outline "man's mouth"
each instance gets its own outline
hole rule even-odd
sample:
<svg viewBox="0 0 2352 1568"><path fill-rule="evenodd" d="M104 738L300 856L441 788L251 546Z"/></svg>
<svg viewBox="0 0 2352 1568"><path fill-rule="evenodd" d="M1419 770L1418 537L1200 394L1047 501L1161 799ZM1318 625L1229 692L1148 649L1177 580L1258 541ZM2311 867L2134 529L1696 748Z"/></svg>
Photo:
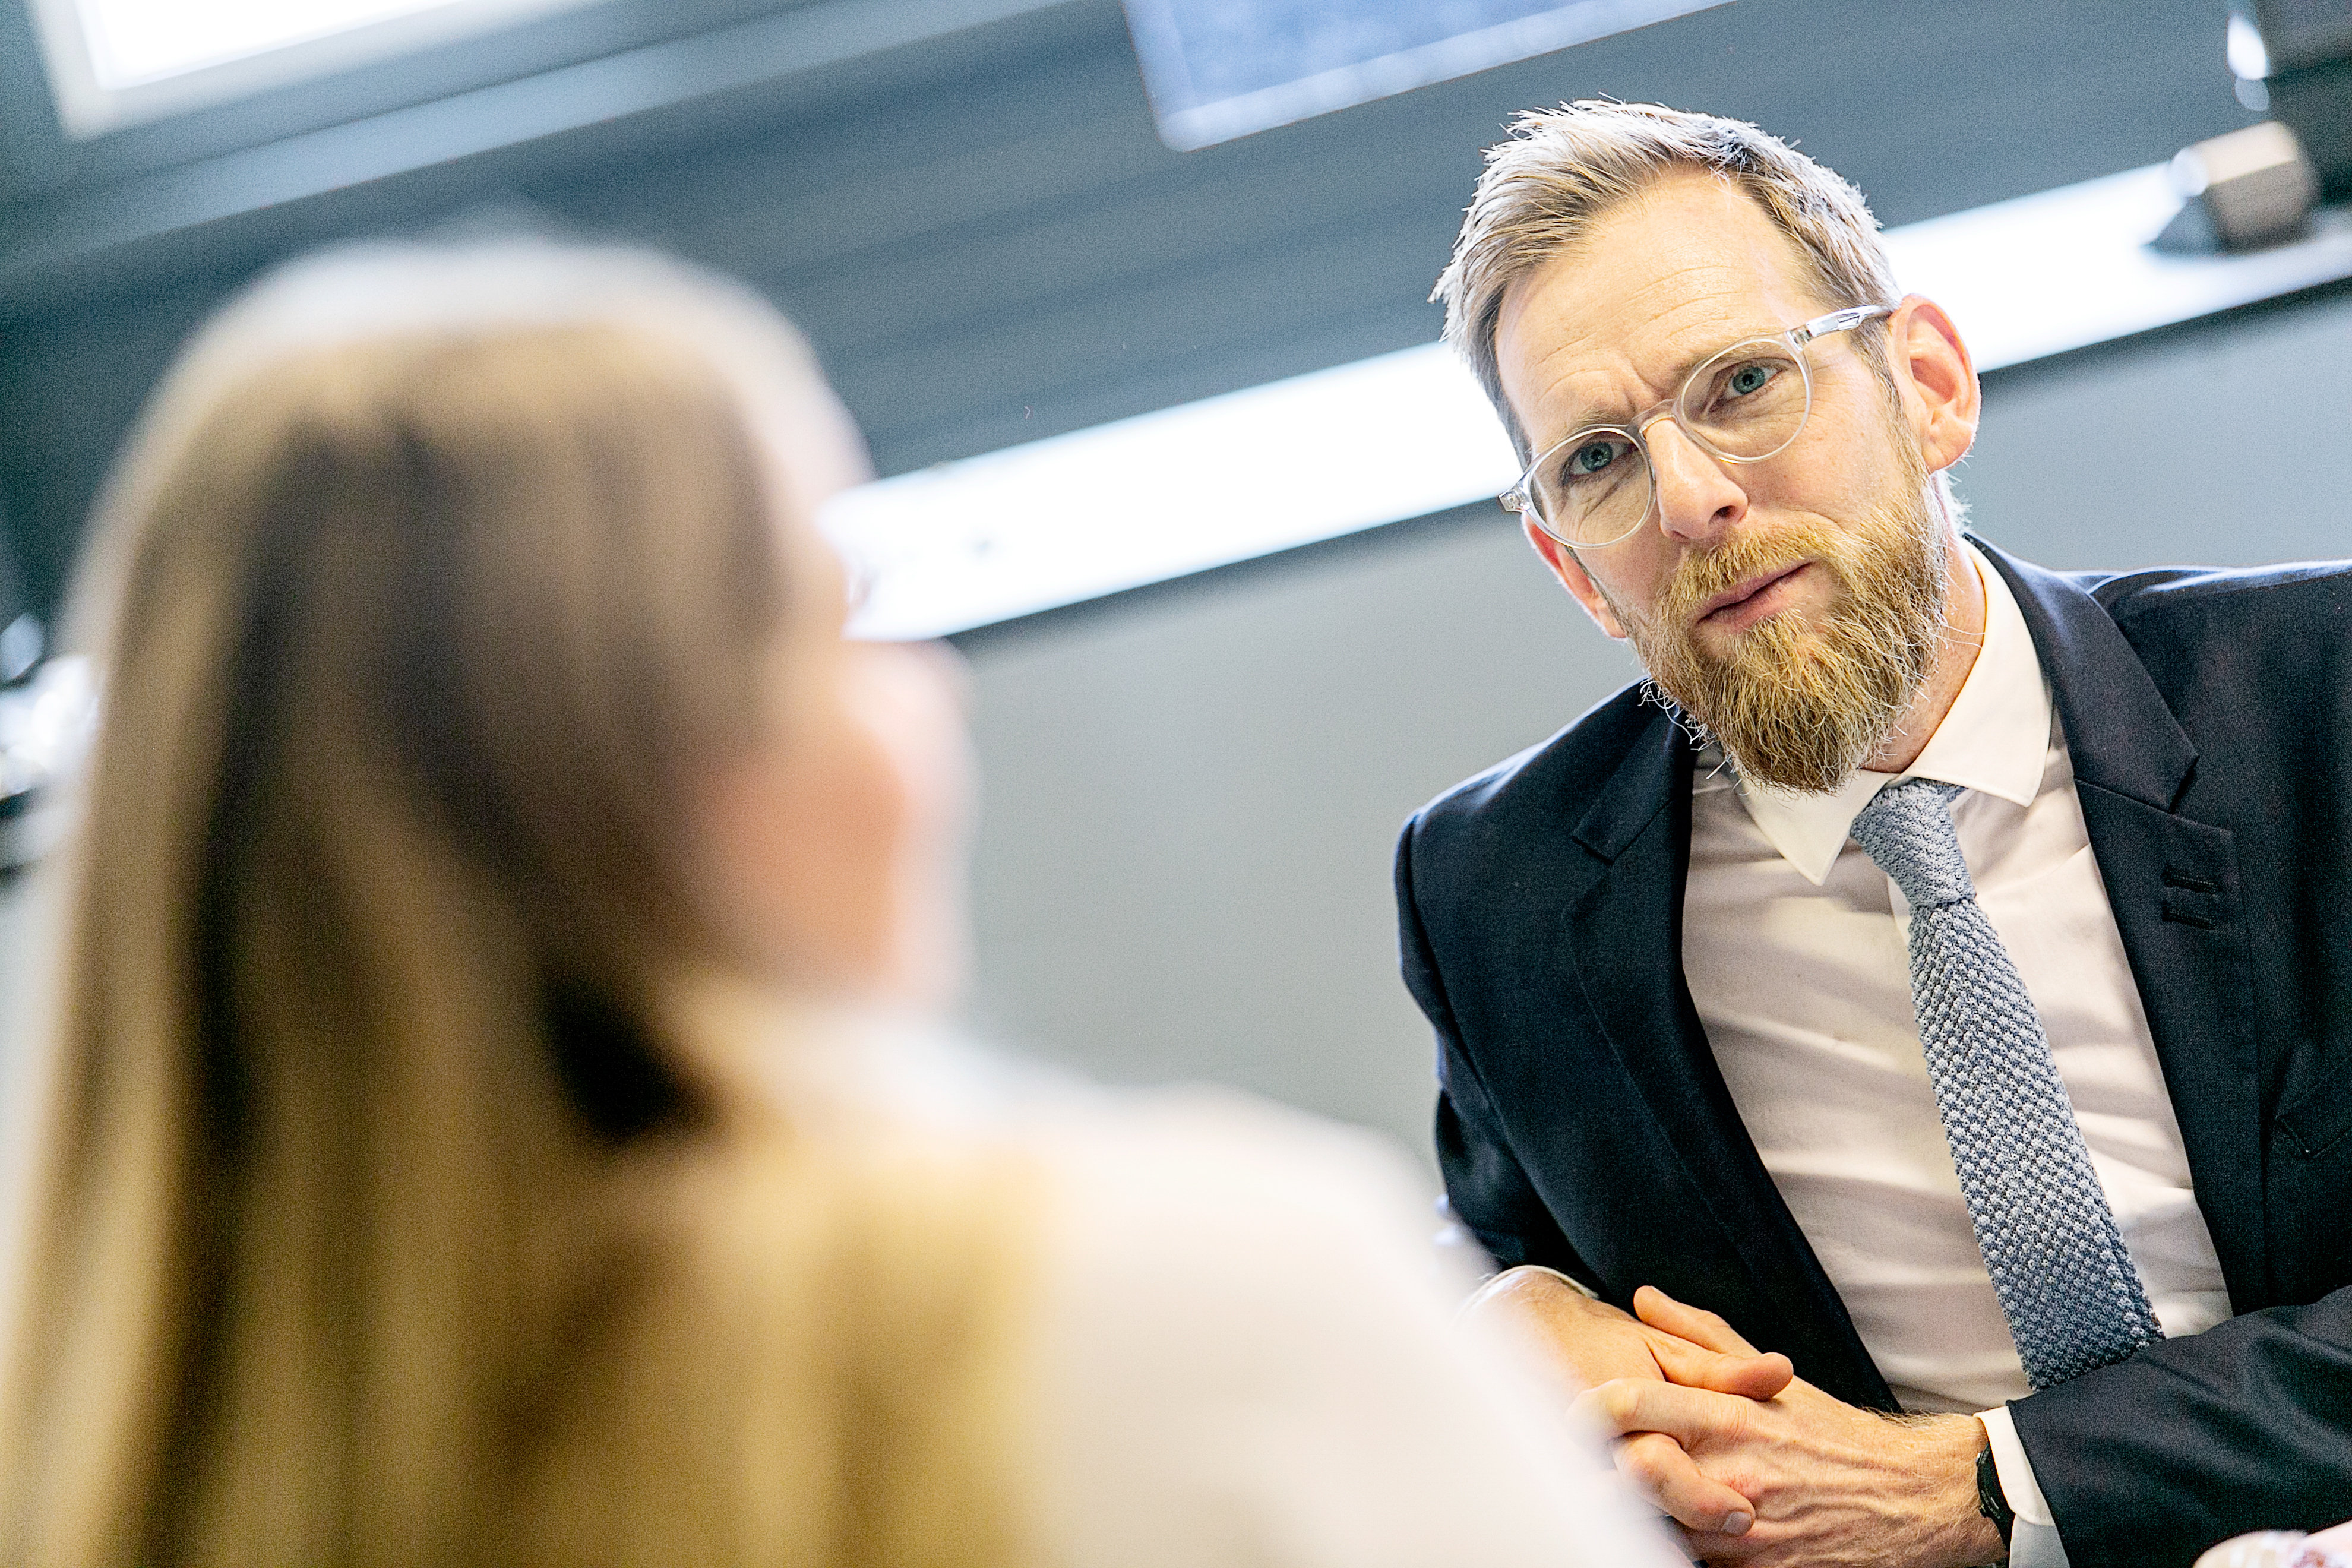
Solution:
<svg viewBox="0 0 2352 1568"><path fill-rule="evenodd" d="M1801 561L1758 574L1709 598L1701 605L1695 623L1733 631L1743 630L1769 616L1780 606L1795 579L1808 569L1811 563Z"/></svg>

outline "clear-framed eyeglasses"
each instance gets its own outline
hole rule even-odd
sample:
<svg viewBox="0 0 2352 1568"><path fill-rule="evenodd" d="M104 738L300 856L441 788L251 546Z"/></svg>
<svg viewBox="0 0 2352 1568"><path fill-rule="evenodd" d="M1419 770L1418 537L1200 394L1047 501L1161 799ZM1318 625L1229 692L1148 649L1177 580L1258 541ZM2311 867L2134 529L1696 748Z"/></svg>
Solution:
<svg viewBox="0 0 2352 1568"><path fill-rule="evenodd" d="M1742 340L1711 356L1690 373L1675 395L1622 424L1587 426L1543 450L1526 468L1517 484L1498 499L1562 545L1581 551L1613 544L1638 531L1650 517L1657 489L1645 432L1662 418L1671 417L1685 437L1717 459L1750 464L1773 457L1795 440L1810 415L1812 390L1808 344L1894 313L1891 306L1874 305L1841 309L1776 334Z"/></svg>

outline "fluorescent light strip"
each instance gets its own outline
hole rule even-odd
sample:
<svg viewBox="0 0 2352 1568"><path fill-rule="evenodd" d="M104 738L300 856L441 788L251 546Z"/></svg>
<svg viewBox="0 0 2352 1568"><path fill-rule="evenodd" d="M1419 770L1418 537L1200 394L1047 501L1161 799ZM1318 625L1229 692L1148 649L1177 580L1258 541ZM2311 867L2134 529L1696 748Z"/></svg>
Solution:
<svg viewBox="0 0 2352 1568"><path fill-rule="evenodd" d="M1472 377L1443 346L1433 343L891 479L845 492L822 520L868 587L853 631L874 639L912 639L957 632L1489 499L1510 484L1517 467L1506 436ZM1885 236L1899 282L1942 303L1966 334L1980 371L2017 364L2352 276L2352 212L2323 211L2305 240L2246 256L2172 257L2146 246L2179 205L2160 164L1891 230Z"/></svg>
<svg viewBox="0 0 2352 1568"><path fill-rule="evenodd" d="M1452 507L1507 485L1516 468L1509 443L1475 382L1439 345L1397 353L888 479L845 493L824 519L869 590L855 632L876 638L921 637L968 628Z"/></svg>

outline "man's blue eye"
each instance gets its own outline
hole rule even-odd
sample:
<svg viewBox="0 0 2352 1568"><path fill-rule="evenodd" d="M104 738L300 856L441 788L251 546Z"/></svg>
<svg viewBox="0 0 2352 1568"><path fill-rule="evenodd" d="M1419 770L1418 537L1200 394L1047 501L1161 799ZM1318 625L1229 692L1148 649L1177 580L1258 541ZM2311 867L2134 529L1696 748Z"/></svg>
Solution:
<svg viewBox="0 0 2352 1568"><path fill-rule="evenodd" d="M1771 366L1762 363L1748 363L1737 368L1728 379L1727 387L1730 393L1737 396L1748 395L1761 389L1772 380L1775 373Z"/></svg>
<svg viewBox="0 0 2352 1568"><path fill-rule="evenodd" d="M1571 454L1566 466L1567 476L1572 479L1590 477L1606 468L1618 458L1620 443L1607 440L1595 440L1580 447Z"/></svg>

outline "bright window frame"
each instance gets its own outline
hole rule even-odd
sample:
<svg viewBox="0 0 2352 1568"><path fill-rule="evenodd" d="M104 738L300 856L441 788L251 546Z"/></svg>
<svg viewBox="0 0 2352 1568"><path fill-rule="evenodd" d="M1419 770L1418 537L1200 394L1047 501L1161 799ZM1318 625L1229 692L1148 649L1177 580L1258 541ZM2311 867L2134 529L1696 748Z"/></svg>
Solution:
<svg viewBox="0 0 2352 1568"><path fill-rule="evenodd" d="M108 42L112 22L128 21L136 0L30 0L30 8L61 131L70 139L80 140L382 61L602 0L356 0L357 19L278 30L275 42L258 22L248 25L242 38L207 56L184 50L177 59L125 58ZM213 0L215 11L236 11L234 1ZM175 9L185 13L204 0L179 0ZM290 13L301 7L280 5L270 8Z"/></svg>

